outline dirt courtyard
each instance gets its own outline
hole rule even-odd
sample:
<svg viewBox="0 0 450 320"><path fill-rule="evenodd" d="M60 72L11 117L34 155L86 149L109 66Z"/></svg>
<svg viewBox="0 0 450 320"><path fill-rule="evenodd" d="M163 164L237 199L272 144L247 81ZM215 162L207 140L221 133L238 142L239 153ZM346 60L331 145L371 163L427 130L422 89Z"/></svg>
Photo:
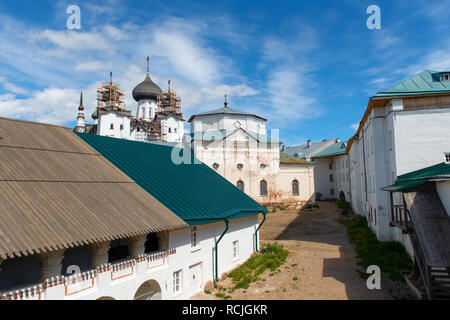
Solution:
<svg viewBox="0 0 450 320"><path fill-rule="evenodd" d="M265 299L297 299L301 300L312 299L316 300L331 299L345 300L352 299L392 299L386 284L382 281L380 290L369 290L366 286L366 281L362 279L356 270L362 270L356 265L354 247L350 242L346 231L343 225L339 223L340 210L332 202L319 202L320 208L315 208L310 210L292 211L285 210L267 214L267 219L260 231L261 244L267 242L278 242L290 251L286 262L279 268L280 272L272 273L268 270L260 276L260 280L250 284L248 289L240 289L231 293L225 292L233 299L252 299L256 300ZM212 294L201 293L193 297L193 299L219 299L213 294L218 291L214 289ZM231 279L226 279L217 283L217 285L226 288L231 288Z"/></svg>

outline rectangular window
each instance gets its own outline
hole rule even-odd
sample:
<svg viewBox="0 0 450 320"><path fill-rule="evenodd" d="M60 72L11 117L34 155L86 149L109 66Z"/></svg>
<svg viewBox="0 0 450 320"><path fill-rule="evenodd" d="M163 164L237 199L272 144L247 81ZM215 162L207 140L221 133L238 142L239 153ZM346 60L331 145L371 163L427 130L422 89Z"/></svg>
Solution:
<svg viewBox="0 0 450 320"><path fill-rule="evenodd" d="M174 133L177 133L177 128L174 128Z"/></svg>
<svg viewBox="0 0 450 320"><path fill-rule="evenodd" d="M120 130L123 130L124 128L123 124L120 124Z"/></svg>
<svg viewBox="0 0 450 320"><path fill-rule="evenodd" d="M329 169L332 170L333 164L331 161L329 164Z"/></svg>
<svg viewBox="0 0 450 320"><path fill-rule="evenodd" d="M334 189L330 189L330 194L333 195L334 195Z"/></svg>
<svg viewBox="0 0 450 320"><path fill-rule="evenodd" d="M333 175L329 175L329 181L332 182L333 182Z"/></svg>
<svg viewBox="0 0 450 320"><path fill-rule="evenodd" d="M191 248L194 249L198 248L199 246L199 240L197 227L191 227Z"/></svg>
<svg viewBox="0 0 450 320"><path fill-rule="evenodd" d="M114 129L114 124L112 123L111 122L110 127L111 130Z"/></svg>
<svg viewBox="0 0 450 320"><path fill-rule="evenodd" d="M239 259L239 241L233 241L233 260L235 260Z"/></svg>
<svg viewBox="0 0 450 320"><path fill-rule="evenodd" d="M445 161L446 163L450 163L450 152L446 153L445 154Z"/></svg>
<svg viewBox="0 0 450 320"><path fill-rule="evenodd" d="M176 293L180 293L182 290L182 270L179 270L173 273L173 292Z"/></svg>
<svg viewBox="0 0 450 320"><path fill-rule="evenodd" d="M168 132L171 133L171 128L168 128Z"/></svg>

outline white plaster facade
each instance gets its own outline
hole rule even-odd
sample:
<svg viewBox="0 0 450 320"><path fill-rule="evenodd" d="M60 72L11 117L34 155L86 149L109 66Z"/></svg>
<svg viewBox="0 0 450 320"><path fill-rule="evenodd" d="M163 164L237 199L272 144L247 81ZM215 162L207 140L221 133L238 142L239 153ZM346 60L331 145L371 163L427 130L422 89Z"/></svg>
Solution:
<svg viewBox="0 0 450 320"><path fill-rule="evenodd" d="M12 291L6 291L0 294L0 300L91 300L100 299L131 300L139 296L143 299L188 299L202 290L207 282L214 280L215 270L215 262L214 258L215 242L225 229L225 223L221 221L197 226L197 234L199 238L198 246L191 248L191 228L168 232L168 243L163 244L167 249L142 255L122 261L108 264L103 264L82 273L77 276L62 277L54 277L33 285L19 288ZM256 250L255 234L258 224L258 215L253 215L230 220L228 230L218 245L218 271L219 277L245 261ZM49 262L50 269L61 268L61 258ZM174 281L175 273L180 271L179 280L176 291ZM143 242L139 246L130 252L142 250ZM234 255L237 242L237 256ZM101 255L98 261L102 261Z"/></svg>
<svg viewBox="0 0 450 320"><path fill-rule="evenodd" d="M315 165L314 174L314 182L316 195L320 192L322 200L327 200L340 199L341 191L344 196L342 200L350 202L351 200L350 184L349 163L348 156L346 154L327 157L314 158Z"/></svg>
<svg viewBox="0 0 450 320"><path fill-rule="evenodd" d="M215 170L229 181L236 186L240 185L242 190L257 201L264 204L285 201L299 202L314 201L314 163L305 161L296 163L280 163L280 154L278 136L267 138L265 120L256 116L248 114L233 115L225 114L195 115L191 125L191 135L193 136L192 149L196 158ZM299 187L298 194L293 192L293 186L294 180L298 181ZM267 186L267 193L261 192L261 185L264 181Z"/></svg>
<svg viewBox="0 0 450 320"><path fill-rule="evenodd" d="M447 100L443 99L435 106L424 106L430 101L425 98L416 97L407 99L392 99L383 107L372 108L358 135L354 137L349 153L352 197L352 206L355 211L368 217L369 225L376 233L379 240L393 240L402 242L409 252L413 252L407 235L403 235L397 227L390 227L390 209L388 192L383 191L379 188L392 184L398 175L413 171L445 161L444 153L450 151L450 133L447 127L450 120L450 105Z"/></svg>

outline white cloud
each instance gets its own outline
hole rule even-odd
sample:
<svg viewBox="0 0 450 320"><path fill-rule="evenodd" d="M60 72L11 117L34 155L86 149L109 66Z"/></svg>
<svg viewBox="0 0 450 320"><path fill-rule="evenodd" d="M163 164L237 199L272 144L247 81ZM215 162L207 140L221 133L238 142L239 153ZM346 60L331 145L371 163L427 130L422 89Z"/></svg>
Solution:
<svg viewBox="0 0 450 320"><path fill-rule="evenodd" d="M357 123L351 124L350 127L352 130L356 132L358 129L360 124L359 122Z"/></svg>
<svg viewBox="0 0 450 320"><path fill-rule="evenodd" d="M46 41L63 49L75 51L94 50L94 51L103 50L112 50L114 49L110 41L100 33L96 32L88 32L84 31L80 32L69 30L59 31L46 29L44 30L30 35L30 40L35 41L42 42Z"/></svg>
<svg viewBox="0 0 450 320"><path fill-rule="evenodd" d="M92 61L78 62L74 69L77 71L96 71L101 70L110 69L110 65L102 61L96 60L94 60Z"/></svg>
<svg viewBox="0 0 450 320"><path fill-rule="evenodd" d="M27 94L27 90L24 89L8 81L7 81L5 77L0 77L0 82L6 90L7 90L15 94Z"/></svg>

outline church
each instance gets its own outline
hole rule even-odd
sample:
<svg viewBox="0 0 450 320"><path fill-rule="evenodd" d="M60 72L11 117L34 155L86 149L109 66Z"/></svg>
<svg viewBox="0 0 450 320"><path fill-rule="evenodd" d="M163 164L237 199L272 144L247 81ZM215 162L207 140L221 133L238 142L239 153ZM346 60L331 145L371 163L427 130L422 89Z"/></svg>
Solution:
<svg viewBox="0 0 450 320"><path fill-rule="evenodd" d="M118 85L112 82L112 78L98 89L97 110L91 115L94 121L92 125L85 123L83 100L81 95L75 132L86 133L138 141L181 146L191 151L194 156L260 203L267 206L288 205L294 207L300 207L307 202L314 201L314 162L288 155L280 151L281 142L275 132L268 136L266 126L267 118L230 108L226 96L223 107L191 116L188 121L190 128L189 133L185 133L185 121L181 107L181 100L170 87L170 80L166 93L152 81L149 71L149 58L147 58L147 71L146 78L132 90L132 95L137 104L136 114L132 115L131 110L126 110L124 100L125 95Z"/></svg>

